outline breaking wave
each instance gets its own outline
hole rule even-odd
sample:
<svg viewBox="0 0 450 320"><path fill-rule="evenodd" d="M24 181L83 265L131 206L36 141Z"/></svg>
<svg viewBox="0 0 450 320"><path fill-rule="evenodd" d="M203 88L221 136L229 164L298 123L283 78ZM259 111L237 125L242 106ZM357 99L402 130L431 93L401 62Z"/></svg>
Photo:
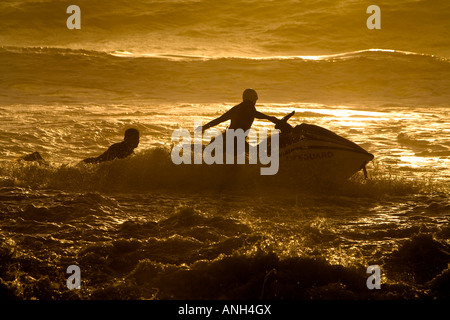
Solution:
<svg viewBox="0 0 450 320"><path fill-rule="evenodd" d="M37 48L1 47L0 52L0 63L3 71L4 83L0 92L1 103L28 103L39 104L72 103L95 104L103 103L174 102L203 102L234 101L244 87L255 87L265 102L311 101L321 103L347 103L374 106L387 103L448 106L449 97L450 61L430 55L402 51L374 49L322 56L268 56L264 58L221 57L207 56L136 54L121 52L106 52L57 48ZM426 77L419 76L426 73Z"/></svg>
<svg viewBox="0 0 450 320"><path fill-rule="evenodd" d="M294 180L291 169L283 170L272 176L261 176L260 171L261 165L217 165L196 164L186 165L175 165L172 161L169 149L160 147L139 152L135 157L103 163L97 166L81 165L76 166L68 165L42 165L35 163L22 163L4 162L0 169L0 186L7 187L21 187L37 189L50 189L72 191L137 192L156 190L197 192L198 191L209 191L213 192L226 191L264 192L275 193L304 191L322 193L326 190L335 194L365 197L370 197L410 195L422 192L428 193L446 191L447 187L444 181L434 180L431 176L424 179L402 177L401 172L385 168L377 162L368 165L369 180L365 180L362 172L358 172L350 180L344 181L302 179L300 175Z"/></svg>

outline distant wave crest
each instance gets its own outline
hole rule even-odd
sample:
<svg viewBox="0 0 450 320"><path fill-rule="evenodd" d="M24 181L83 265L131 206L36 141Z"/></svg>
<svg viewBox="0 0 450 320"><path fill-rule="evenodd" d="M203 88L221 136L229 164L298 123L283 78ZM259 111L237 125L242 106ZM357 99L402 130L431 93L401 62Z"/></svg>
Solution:
<svg viewBox="0 0 450 320"><path fill-rule="evenodd" d="M253 87L259 90L267 100L274 102L362 103L366 102L448 106L450 99L448 88L450 84L450 60L420 53L384 49L368 49L329 55L309 56L269 56L263 57L207 56L163 54L139 54L126 51L107 52L48 47L0 47L0 62L3 71L4 85L0 90L0 102L11 103L41 103L45 104L60 103L126 103L131 101L198 102L214 102L234 99L245 87Z"/></svg>

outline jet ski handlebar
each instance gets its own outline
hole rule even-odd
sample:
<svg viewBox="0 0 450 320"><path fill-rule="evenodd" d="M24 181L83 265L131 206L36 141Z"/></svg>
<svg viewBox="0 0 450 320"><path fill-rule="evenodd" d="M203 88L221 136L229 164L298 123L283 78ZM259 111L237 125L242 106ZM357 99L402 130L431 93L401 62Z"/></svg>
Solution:
<svg viewBox="0 0 450 320"><path fill-rule="evenodd" d="M292 112L288 114L278 121L279 122L275 125L275 129L279 129L281 132L286 133L288 133L294 128L289 124L287 122L295 113L295 111L292 111Z"/></svg>

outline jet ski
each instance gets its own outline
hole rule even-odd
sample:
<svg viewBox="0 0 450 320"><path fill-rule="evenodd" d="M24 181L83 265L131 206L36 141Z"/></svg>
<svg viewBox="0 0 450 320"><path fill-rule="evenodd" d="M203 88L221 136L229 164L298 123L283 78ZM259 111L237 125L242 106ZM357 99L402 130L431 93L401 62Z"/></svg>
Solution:
<svg viewBox="0 0 450 320"><path fill-rule="evenodd" d="M347 179L362 169L366 178L367 178L366 164L372 160L374 156L356 144L322 127L303 123L293 127L287 121L296 113L294 111L284 117L276 124L275 128L280 130L279 137L279 156L280 170L292 177L296 177L318 179Z"/></svg>

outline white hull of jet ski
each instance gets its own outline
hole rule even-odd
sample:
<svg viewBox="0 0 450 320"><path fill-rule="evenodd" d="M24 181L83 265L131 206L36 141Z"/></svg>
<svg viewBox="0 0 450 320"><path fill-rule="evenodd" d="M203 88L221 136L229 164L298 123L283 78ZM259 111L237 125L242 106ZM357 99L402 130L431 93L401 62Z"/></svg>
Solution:
<svg viewBox="0 0 450 320"><path fill-rule="evenodd" d="M314 139L306 137L302 139L281 148L279 153L280 169L284 168L298 176L298 175L310 178L337 179L347 179L357 172L364 169L366 164L375 157L361 148L355 148L350 145L346 145L336 142Z"/></svg>
<svg viewBox="0 0 450 320"><path fill-rule="evenodd" d="M367 173L365 168L366 164L374 158L374 156L356 144L324 128L315 125L303 124L293 127L286 121L296 112L291 112L282 119L275 127L280 130L279 139L280 147L279 151L280 169L285 174L299 178L303 178L323 180L338 179L347 179L362 169L367 179Z"/></svg>

